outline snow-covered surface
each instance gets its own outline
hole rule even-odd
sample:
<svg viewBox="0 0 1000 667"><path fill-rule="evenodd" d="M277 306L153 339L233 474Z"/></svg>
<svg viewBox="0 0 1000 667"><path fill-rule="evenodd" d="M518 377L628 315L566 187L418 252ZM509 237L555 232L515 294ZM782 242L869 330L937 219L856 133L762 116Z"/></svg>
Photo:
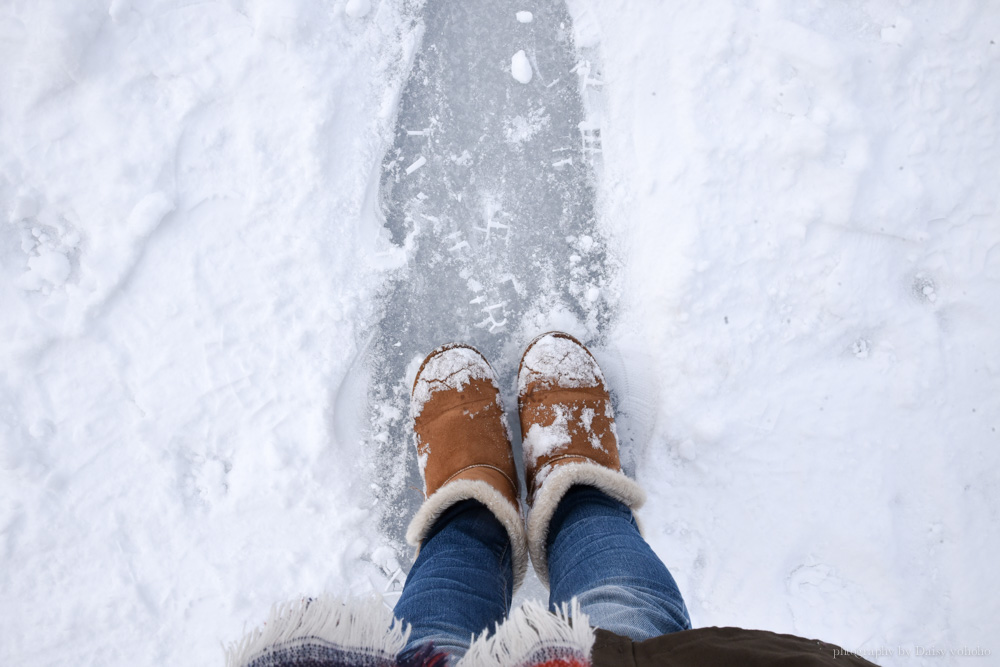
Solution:
<svg viewBox="0 0 1000 667"><path fill-rule="evenodd" d="M649 499L640 514L649 540L679 581L696 625L741 625L814 636L864 650L888 649L879 664L914 665L898 649L982 647L1000 653L998 490L1000 407L1000 75L1000 12L990 3L643 2L571 0L576 46L598 56L575 72L597 97L585 133L600 128L599 220L620 268L615 282L584 291L617 307L610 330L545 301L521 321L525 341L550 327L604 342L594 349L618 401L620 426ZM405 264L411 247L389 245L373 211L373 188L419 30L395 3L113 1L109 3L9 3L0 7L0 519L0 664L209 664L222 661L219 645L265 617L271 604L305 594L382 592L391 582L398 558L378 533L356 424L391 405L366 406L361 359L376 292L389 271ZM566 272L589 260L595 239L567 238ZM492 364L516 367L519 349ZM967 664L947 654L934 664Z"/></svg>
<svg viewBox="0 0 1000 667"><path fill-rule="evenodd" d="M394 558L381 544L356 462L364 457L359 444L336 434L363 406L364 393L346 383L372 296L388 258L375 216L364 211L368 187L392 131L394 110L416 40L392 4L381 3L361 22L346 16L340 3L119 1L110 2L0 3L0 609L2 666L222 664L220 645L265 619L271 604L311 592L364 593L383 589Z"/></svg>
<svg viewBox="0 0 1000 667"><path fill-rule="evenodd" d="M601 44L607 106L602 127L604 218L627 257L622 300L611 345L649 389L654 422L637 473L650 498L641 513L651 543L677 577L696 625L731 624L816 636L853 648L893 650L878 663L912 665L916 648L986 648L1000 656L1000 573L989 563L999 550L1000 458L1000 196L994 175L1000 170L1000 13L992 3L640 3L576 2L576 29ZM946 655L934 664L966 664L967 659Z"/></svg>
<svg viewBox="0 0 1000 667"><path fill-rule="evenodd" d="M347 0L345 7L345 12L349 17L356 18L361 18L367 15L371 9L371 4L370 0Z"/></svg>

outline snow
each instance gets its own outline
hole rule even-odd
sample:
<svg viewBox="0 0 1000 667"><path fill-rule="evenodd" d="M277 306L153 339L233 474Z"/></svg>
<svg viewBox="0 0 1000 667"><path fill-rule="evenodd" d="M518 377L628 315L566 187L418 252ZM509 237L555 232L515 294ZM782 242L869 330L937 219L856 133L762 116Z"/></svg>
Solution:
<svg viewBox="0 0 1000 667"><path fill-rule="evenodd" d="M408 30L391 6L359 24L315 2L185 4L136 0L108 3L5 3L0 9L0 357L0 616L4 626L0 665L220 663L221 646L264 617L272 604L311 591L365 592L384 588L387 575L367 557L381 543L357 463L365 454L351 427L356 412L364 412L365 384L357 384L358 323L364 320L380 276L379 255L387 247L373 210L366 207L368 176L377 171L393 119L378 115L385 98L396 98L406 74ZM41 292L20 281L43 281Z"/></svg>
<svg viewBox="0 0 1000 667"><path fill-rule="evenodd" d="M647 447L638 455L638 478L650 495L641 515L652 545L678 578L696 625L736 624L818 637L853 648L893 648L880 664L909 665L897 647L991 647L1000 633L1000 610L991 592L1000 582L985 556L1000 546L995 524L1000 406L1000 219L999 194L987 175L1000 169L998 64L1000 15L979 4L961 2L944 12L934 5L881 3L823 8L792 3L686 3L679 5L580 2L571 6L600 27L605 89L602 129L604 220L625 246L623 301L611 345L643 384L656 386ZM941 664L965 664L947 656Z"/></svg>
<svg viewBox="0 0 1000 667"><path fill-rule="evenodd" d="M424 166L427 162L426 158L420 155L414 162L407 167L405 171L406 175L410 175Z"/></svg>
<svg viewBox="0 0 1000 667"><path fill-rule="evenodd" d="M529 83L533 77L533 72L527 56L524 50L520 50L511 57L511 74L516 81L523 84Z"/></svg>
<svg viewBox="0 0 1000 667"><path fill-rule="evenodd" d="M347 0L345 7L345 13L352 18L361 18L367 15L371 9L371 4L370 0Z"/></svg>
<svg viewBox="0 0 1000 667"><path fill-rule="evenodd" d="M591 342L616 401L623 452L650 498L639 514L648 540L676 577L696 625L740 625L817 637L859 650L892 649L879 664L910 665L899 649L982 647L1000 652L996 573L1000 397L1000 140L1000 15L987 3L626 2L622 0L570 0L579 65L575 73L533 70L524 50L509 60L516 82L578 76L586 99L597 189L596 231L565 240L567 283L549 277L550 293L526 293L525 315L494 332L516 336L491 362L509 375L534 334L560 327ZM398 3L239 2L190 5L166 0L115 0L109 3L9 3L0 8L0 484L0 664L208 664L221 660L219 645L264 619L271 604L305 595L381 593L396 585L402 558L380 535L365 447L368 419L401 419L393 404L367 405L366 362L383 284L413 257L415 242L392 244L378 214L380 161L392 141L396 109L422 30ZM505 119L503 141L529 145L548 122L527 112ZM614 309L608 324L551 295L565 286L579 298ZM613 267L599 286L578 276L596 261ZM505 79L509 51L530 44L510 42L494 66ZM948 654L934 664L965 664Z"/></svg>
<svg viewBox="0 0 1000 667"><path fill-rule="evenodd" d="M529 428L523 439L524 458L530 461L536 466L539 459L550 455L571 443L569 428L570 411L561 406L557 405L552 407L555 414L553 421L549 425L534 424Z"/></svg>
<svg viewBox="0 0 1000 667"><path fill-rule="evenodd" d="M538 108L529 113L527 116L518 115L509 120L505 125L505 136L508 141L514 143L522 143L530 140L540 132L549 126L550 122L550 118L546 113L544 108Z"/></svg>
<svg viewBox="0 0 1000 667"><path fill-rule="evenodd" d="M19 284L26 290L40 290L47 282L51 288L61 286L69 276L71 271L71 266L66 254L47 249L43 249L27 260L28 269L19 279Z"/></svg>

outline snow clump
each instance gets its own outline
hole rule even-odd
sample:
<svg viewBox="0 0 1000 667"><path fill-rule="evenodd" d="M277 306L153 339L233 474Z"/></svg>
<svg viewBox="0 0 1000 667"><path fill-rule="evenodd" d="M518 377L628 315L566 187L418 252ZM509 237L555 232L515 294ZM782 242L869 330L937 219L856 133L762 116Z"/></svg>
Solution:
<svg viewBox="0 0 1000 667"><path fill-rule="evenodd" d="M524 50L520 50L512 56L511 63L511 73L514 79L523 84L529 83L533 79L533 74L531 66Z"/></svg>
<svg viewBox="0 0 1000 667"><path fill-rule="evenodd" d="M361 18L365 16L370 12L371 6L370 0L348 0L348 1L345 7L345 13L352 18Z"/></svg>
<svg viewBox="0 0 1000 667"><path fill-rule="evenodd" d="M555 419L548 427L537 423L532 425L523 439L523 448L526 459L530 460L536 466L539 459L555 453L560 449L571 444L571 438L569 430L569 419L572 413L563 406L554 404Z"/></svg>
<svg viewBox="0 0 1000 667"><path fill-rule="evenodd" d="M65 283L71 272L71 266L66 254L44 248L38 255L28 259L28 271L20 277L19 284L23 289L30 291L40 291L47 285L58 287Z"/></svg>

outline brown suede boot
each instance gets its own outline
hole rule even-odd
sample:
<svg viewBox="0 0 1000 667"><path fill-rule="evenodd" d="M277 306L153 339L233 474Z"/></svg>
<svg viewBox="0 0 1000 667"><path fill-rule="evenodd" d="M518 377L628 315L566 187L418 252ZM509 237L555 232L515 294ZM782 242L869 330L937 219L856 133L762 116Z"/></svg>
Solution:
<svg viewBox="0 0 1000 667"><path fill-rule="evenodd" d="M539 579L548 586L546 543L549 523L561 499L572 485L587 485L595 487L635 510L644 502L645 496L641 488L621 471L612 404L599 365L584 345L567 333L551 332L534 339L522 357L518 377L518 398L529 506L527 533L530 556Z"/></svg>
<svg viewBox="0 0 1000 667"><path fill-rule="evenodd" d="M411 406L419 464L426 498L408 527L407 541L418 548L437 519L452 505L465 499L474 499L484 504L508 531L512 547L515 589L520 585L526 572L528 559L524 525L520 508L516 469L498 387L491 366L479 352L468 346L452 344L436 349L425 359L416 376L411 397Z"/></svg>

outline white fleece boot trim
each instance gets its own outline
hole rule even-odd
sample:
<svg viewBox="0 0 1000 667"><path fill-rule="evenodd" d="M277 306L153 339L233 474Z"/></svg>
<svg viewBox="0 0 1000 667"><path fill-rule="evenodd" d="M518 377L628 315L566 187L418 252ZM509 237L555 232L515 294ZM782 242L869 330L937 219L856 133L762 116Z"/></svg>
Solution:
<svg viewBox="0 0 1000 667"><path fill-rule="evenodd" d="M425 500L410 523L406 535L407 542L419 550L420 545L437 519L453 505L463 500L473 499L483 503L505 528L511 541L514 579L513 590L517 590L523 581L526 573L528 561L528 553L523 519L518 508L514 507L499 491L486 482L478 480L458 480L447 483Z"/></svg>
<svg viewBox="0 0 1000 667"><path fill-rule="evenodd" d="M561 499L573 485L586 485L595 487L635 511L645 502L645 493L639 485L623 473L594 463L581 462L560 465L550 472L535 495L534 502L529 512L527 526L528 543L532 564L539 579L545 586L549 587L546 545L550 521Z"/></svg>

